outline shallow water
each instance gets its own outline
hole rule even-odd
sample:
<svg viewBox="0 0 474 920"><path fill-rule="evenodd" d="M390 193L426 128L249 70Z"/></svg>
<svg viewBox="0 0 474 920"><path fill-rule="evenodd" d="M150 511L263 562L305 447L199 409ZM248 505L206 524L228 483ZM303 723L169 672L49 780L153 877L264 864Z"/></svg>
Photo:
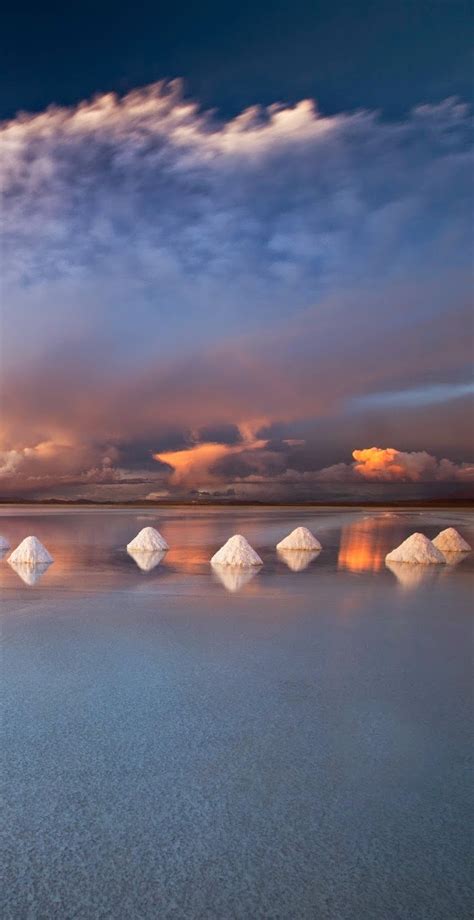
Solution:
<svg viewBox="0 0 474 920"><path fill-rule="evenodd" d="M56 561L35 579L0 561L3 634L3 768L6 822L3 918L134 918L243 918L359 920L466 920L473 915L469 883L472 852L469 766L472 748L471 623L474 553L448 566L385 568L384 555L416 529L431 537L451 523L474 544L474 521L466 511L407 512L205 508L149 510L1 509L0 532L15 546L26 534L38 535ZM256 573L215 573L208 558L234 531L243 533L265 560ZM154 567L127 554L124 545L147 524L158 527L172 548ZM300 522L314 530L324 546L317 558L280 557L272 547Z"/></svg>

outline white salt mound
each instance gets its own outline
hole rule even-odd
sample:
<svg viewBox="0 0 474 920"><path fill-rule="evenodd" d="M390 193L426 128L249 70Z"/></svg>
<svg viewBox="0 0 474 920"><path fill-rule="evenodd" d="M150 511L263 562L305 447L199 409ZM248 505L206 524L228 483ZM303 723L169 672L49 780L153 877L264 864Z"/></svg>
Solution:
<svg viewBox="0 0 474 920"><path fill-rule="evenodd" d="M463 538L455 528L449 527L438 534L432 542L434 546L438 548L442 552L468 552L471 550L471 546Z"/></svg>
<svg viewBox="0 0 474 920"><path fill-rule="evenodd" d="M226 542L211 559L211 563L215 565L247 567L263 565L263 561L242 535L237 534L229 538Z"/></svg>
<svg viewBox="0 0 474 920"><path fill-rule="evenodd" d="M10 546L8 539L0 535L0 551L7 550Z"/></svg>
<svg viewBox="0 0 474 920"><path fill-rule="evenodd" d="M148 552L152 553L169 549L168 545L159 532L152 527L144 527L131 542L126 545L129 552Z"/></svg>
<svg viewBox="0 0 474 920"><path fill-rule="evenodd" d="M322 549L321 543L311 532L308 528L301 526L294 530L281 541L277 545L277 550L313 551Z"/></svg>
<svg viewBox="0 0 474 920"><path fill-rule="evenodd" d="M392 562L422 564L439 564L445 562L444 556L438 548L424 535L420 533L414 533L409 537L398 547L386 555L385 562Z"/></svg>
<svg viewBox="0 0 474 920"><path fill-rule="evenodd" d="M28 536L23 540L10 556L8 561L12 563L30 565L32 566L52 563L53 559L41 542L34 536Z"/></svg>

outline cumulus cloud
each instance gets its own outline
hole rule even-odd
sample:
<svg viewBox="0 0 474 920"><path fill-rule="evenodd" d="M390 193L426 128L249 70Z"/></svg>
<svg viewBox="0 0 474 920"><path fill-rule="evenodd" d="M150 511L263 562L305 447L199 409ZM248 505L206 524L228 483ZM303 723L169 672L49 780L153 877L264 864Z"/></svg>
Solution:
<svg viewBox="0 0 474 920"><path fill-rule="evenodd" d="M170 467L170 485L185 485L208 484L214 481L220 481L219 470L215 467L221 460L234 454L241 455L242 448L212 442L203 442L185 450L168 452L154 455L155 458Z"/></svg>
<svg viewBox="0 0 474 920"><path fill-rule="evenodd" d="M297 461L297 475L321 471L322 431L343 457L353 443L380 435L374 415L378 393L422 393L438 384L439 414L457 456L469 448L465 426L452 424L446 394L463 392L470 365L470 208L467 194L473 159L468 139L472 120L466 106L454 100L415 109L403 121L390 123L374 112L351 112L325 118L313 102L248 110L227 123L185 98L180 82L153 85L119 99L109 94L71 109L52 108L38 115L21 115L2 126L3 255L2 410L2 489L21 491L94 481L106 487L135 482L150 491L187 485L200 476L214 483L230 476L285 476ZM391 405L398 442L425 448L426 425L411 404L401 412ZM280 426L278 444L262 431ZM356 398L360 402L344 420L345 407ZM344 444L340 438L341 418L348 433ZM303 438L294 425L306 426Z"/></svg>
<svg viewBox="0 0 474 920"><path fill-rule="evenodd" d="M291 468L292 457L287 444L274 445L262 440L233 446L202 443L186 450L157 455L158 459L171 467L170 485L208 485L219 482L265 484L274 481L287 485L305 483L358 483L362 482L389 483L411 482L415 483L456 482L474 483L474 464L453 462L445 458L440 460L425 451L404 452L393 448L374 447L353 450L353 463L340 462L321 469L300 471Z"/></svg>
<svg viewBox="0 0 474 920"><path fill-rule="evenodd" d="M315 477L327 481L353 481L364 480L374 482L436 482L449 481L474 482L474 464L464 463L458 464L446 459L439 460L425 451L404 452L393 448L372 447L354 450L352 454L355 461L351 464L339 463L318 472Z"/></svg>

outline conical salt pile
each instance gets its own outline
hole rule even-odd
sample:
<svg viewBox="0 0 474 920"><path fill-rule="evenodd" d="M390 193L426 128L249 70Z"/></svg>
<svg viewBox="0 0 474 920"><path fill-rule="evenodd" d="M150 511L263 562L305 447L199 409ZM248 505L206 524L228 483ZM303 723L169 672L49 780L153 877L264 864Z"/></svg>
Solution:
<svg viewBox="0 0 474 920"><path fill-rule="evenodd" d="M41 542L34 536L28 536L23 540L10 556L8 561L17 564L23 564L32 566L52 563L53 559Z"/></svg>
<svg viewBox="0 0 474 920"><path fill-rule="evenodd" d="M416 564L437 564L445 562L444 556L436 546L424 535L420 533L414 533L409 537L398 547L385 556L385 562L411 563Z"/></svg>
<svg viewBox="0 0 474 920"><path fill-rule="evenodd" d="M301 526L295 529L281 541L277 545L277 550L312 551L318 551L322 549L321 543L311 532L308 528Z"/></svg>
<svg viewBox="0 0 474 920"><path fill-rule="evenodd" d="M248 567L262 565L263 561L242 535L236 534L227 540L223 547L212 557L211 562L214 565Z"/></svg>
<svg viewBox="0 0 474 920"><path fill-rule="evenodd" d="M278 549L278 555L286 564L289 569L294 572L300 572L308 568L311 562L319 556L319 551L298 550Z"/></svg>
<svg viewBox="0 0 474 920"><path fill-rule="evenodd" d="M10 546L8 539L0 535L0 552L5 550L9 548Z"/></svg>
<svg viewBox="0 0 474 920"><path fill-rule="evenodd" d="M468 552L471 550L471 546L463 538L455 528L449 527L438 534L432 542L434 546L438 548L442 552Z"/></svg>
<svg viewBox="0 0 474 920"><path fill-rule="evenodd" d="M148 552L132 550L128 550L129 555L132 557L138 567L144 572L148 572L152 570L161 562L165 555L166 551L164 550L160 550L153 552Z"/></svg>
<svg viewBox="0 0 474 920"><path fill-rule="evenodd" d="M151 527L144 527L137 535L127 546L127 550L130 552L154 552L168 550L169 548L167 543L158 531Z"/></svg>

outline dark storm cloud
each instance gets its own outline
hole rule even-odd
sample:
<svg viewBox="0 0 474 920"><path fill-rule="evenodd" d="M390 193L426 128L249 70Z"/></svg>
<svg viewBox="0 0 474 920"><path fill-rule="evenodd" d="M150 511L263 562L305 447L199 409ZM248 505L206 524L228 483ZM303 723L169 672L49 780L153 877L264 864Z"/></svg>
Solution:
<svg viewBox="0 0 474 920"><path fill-rule="evenodd" d="M197 430L195 440L198 442L213 442L221 444L234 445L242 441L242 435L237 426L233 424L223 423L219 424L203 426Z"/></svg>

